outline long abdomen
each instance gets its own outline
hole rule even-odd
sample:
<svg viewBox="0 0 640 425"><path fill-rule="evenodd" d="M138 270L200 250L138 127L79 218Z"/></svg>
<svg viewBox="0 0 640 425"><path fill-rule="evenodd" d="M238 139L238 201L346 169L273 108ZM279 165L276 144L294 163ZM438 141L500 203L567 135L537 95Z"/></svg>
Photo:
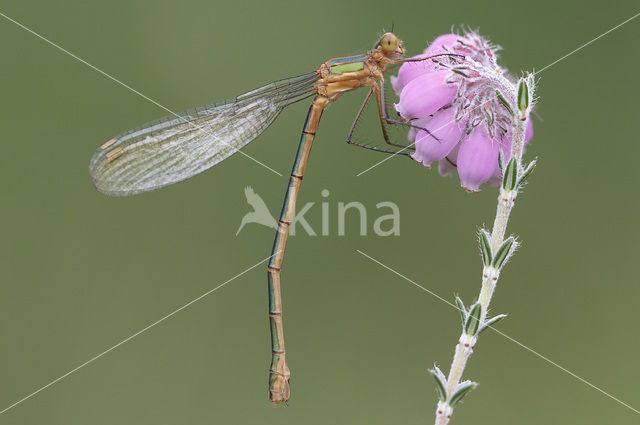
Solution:
<svg viewBox="0 0 640 425"><path fill-rule="evenodd" d="M295 215L295 206L301 182L304 175L309 154L322 113L330 101L326 97L318 96L314 98L307 115L285 197L272 250L272 255L268 267L269 301L269 311L272 347L272 358L269 376L269 400L276 405L289 399L290 395L290 388L289 384L290 374L286 358L282 317L281 278L280 278L286 243L290 227Z"/></svg>

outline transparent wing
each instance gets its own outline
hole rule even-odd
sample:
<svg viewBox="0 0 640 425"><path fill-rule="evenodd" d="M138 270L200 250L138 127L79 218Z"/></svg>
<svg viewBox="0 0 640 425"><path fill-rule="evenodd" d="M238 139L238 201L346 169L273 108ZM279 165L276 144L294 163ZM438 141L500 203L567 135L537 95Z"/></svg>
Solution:
<svg viewBox="0 0 640 425"><path fill-rule="evenodd" d="M113 196L125 196L153 190L191 177L215 165L233 154L253 140L272 123L285 106L312 95L317 76L315 72L274 82L241 95L229 100L205 105L157 120L126 132L107 141L95 152L90 161L89 170L95 186L102 193Z"/></svg>

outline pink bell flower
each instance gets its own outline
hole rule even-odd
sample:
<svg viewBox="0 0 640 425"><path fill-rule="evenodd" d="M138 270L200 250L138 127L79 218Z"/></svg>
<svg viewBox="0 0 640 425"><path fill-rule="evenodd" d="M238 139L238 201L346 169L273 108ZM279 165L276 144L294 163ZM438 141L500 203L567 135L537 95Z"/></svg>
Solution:
<svg viewBox="0 0 640 425"><path fill-rule="evenodd" d="M513 81L496 63L496 53L498 49L476 33L470 32L462 36L453 34L440 35L417 59L444 53L453 53L464 57L444 56L416 62L407 62L402 65L396 78L391 79L393 88L401 100L394 106L402 119L422 129L411 128L409 140L416 144L412 158L428 168L437 160L440 175L447 176L457 170L461 185L466 191L477 192L482 184L499 185L502 178L499 163L500 152L505 163L510 159L512 114L496 93L512 93ZM533 137L533 128L530 120L526 129L525 144Z"/></svg>

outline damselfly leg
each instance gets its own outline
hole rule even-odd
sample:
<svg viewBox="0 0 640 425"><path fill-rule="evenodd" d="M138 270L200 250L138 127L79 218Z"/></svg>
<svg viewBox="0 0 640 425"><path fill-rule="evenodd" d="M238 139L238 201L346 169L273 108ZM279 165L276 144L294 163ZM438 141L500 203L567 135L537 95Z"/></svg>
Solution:
<svg viewBox="0 0 640 425"><path fill-rule="evenodd" d="M354 141L353 139L355 130L360 120L367 105L376 90L372 87L367 94L355 117L353 122L347 134L346 142L351 145L362 148L372 150L378 152L390 154L398 154L408 156L410 152L383 149L376 146L368 145ZM385 127L384 120L381 119L380 122L385 140L386 143L405 149L406 146L390 142Z"/></svg>

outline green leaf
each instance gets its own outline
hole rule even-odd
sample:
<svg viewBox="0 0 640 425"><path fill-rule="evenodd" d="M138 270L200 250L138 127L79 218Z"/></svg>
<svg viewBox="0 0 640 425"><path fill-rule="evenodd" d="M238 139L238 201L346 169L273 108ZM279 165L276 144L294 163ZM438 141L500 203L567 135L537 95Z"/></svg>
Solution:
<svg viewBox="0 0 640 425"><path fill-rule="evenodd" d="M444 374L438 368L434 366L434 369L430 369L429 371L434 378L436 385L436 390L438 397L440 401L446 401L447 397L446 388L446 383L444 378Z"/></svg>
<svg viewBox="0 0 640 425"><path fill-rule="evenodd" d="M529 91L527 83L525 79L521 78L518 85L518 107L520 111L524 114L529 106Z"/></svg>
<svg viewBox="0 0 640 425"><path fill-rule="evenodd" d="M501 246L498 249L493 259L492 266L498 270L500 270L504 264L510 253L512 247L515 241L515 239L511 236L503 242Z"/></svg>
<svg viewBox="0 0 640 425"><path fill-rule="evenodd" d="M480 321L481 312L482 308L480 303L476 303L470 307L469 313L468 313L465 325L465 332L467 335L474 336L477 334Z"/></svg>
<svg viewBox="0 0 640 425"><path fill-rule="evenodd" d="M477 387L477 383L469 381L466 381L459 383L454 393L449 400L449 405L453 406L462 400L463 397L471 390Z"/></svg>
<svg viewBox="0 0 640 425"><path fill-rule="evenodd" d="M516 158L511 158L508 164L504 173L502 186L505 191L512 191L516 187L517 181L517 165Z"/></svg>
<svg viewBox="0 0 640 425"><path fill-rule="evenodd" d="M455 73L464 77L468 78L468 75L464 72L461 70L457 68L451 68L451 71Z"/></svg>
<svg viewBox="0 0 640 425"><path fill-rule="evenodd" d="M492 254L490 242L490 237L489 233L485 230L481 229L479 234L480 240L480 245L483 264L485 266L489 266L492 261Z"/></svg>
<svg viewBox="0 0 640 425"><path fill-rule="evenodd" d="M496 90L496 95L504 107L508 110L512 117L514 115L513 111L509 103L505 98L500 91Z"/></svg>
<svg viewBox="0 0 640 425"><path fill-rule="evenodd" d="M520 187L524 184L534 169L536 165L537 159L533 159L527 166L522 173L522 174L519 178L517 185Z"/></svg>
<svg viewBox="0 0 640 425"><path fill-rule="evenodd" d="M488 126L492 126L494 122L494 116L490 111L486 110L485 111L485 116L487 120L487 124Z"/></svg>
<svg viewBox="0 0 640 425"><path fill-rule="evenodd" d="M485 320L483 324L479 327L478 334L479 334L485 330L486 328L491 326L501 320L508 316L505 314L499 314L501 315L497 315L490 319Z"/></svg>
<svg viewBox="0 0 640 425"><path fill-rule="evenodd" d="M467 312L463 302L457 295L455 301L456 303L458 311L459 310L462 322L463 329L466 319Z"/></svg>

